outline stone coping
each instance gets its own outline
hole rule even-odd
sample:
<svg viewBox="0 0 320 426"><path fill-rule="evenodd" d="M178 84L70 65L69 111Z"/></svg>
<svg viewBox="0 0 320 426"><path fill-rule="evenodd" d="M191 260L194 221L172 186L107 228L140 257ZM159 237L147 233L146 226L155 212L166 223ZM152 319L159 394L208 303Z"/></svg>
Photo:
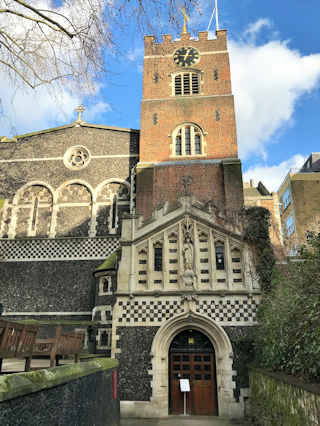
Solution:
<svg viewBox="0 0 320 426"><path fill-rule="evenodd" d="M0 403L5 401L32 393L47 389L93 374L118 367L118 362L116 359L104 358L98 358L92 361L65 365L51 368L28 372L12 374L5 374L0 376Z"/></svg>
<svg viewBox="0 0 320 426"><path fill-rule="evenodd" d="M13 315L10 315L10 318L6 317L6 314L11 312L6 312L3 316L3 318L9 321L13 321L17 323L28 325L51 326L80 326L84 327L93 326L98 326L102 323L99 321L68 320L52 319L45 320L37 319L20 319L12 318ZM38 315L35 311L34 316ZM23 314L19 315L18 313L17 316L23 316Z"/></svg>
<svg viewBox="0 0 320 426"><path fill-rule="evenodd" d="M267 376L277 381L280 381L288 385L300 388L308 392L320 395L320 383L308 383L303 381L297 377L288 375L284 373L280 372L274 372L269 370L265 370L257 368L252 368L251 366L250 371L252 374L257 373L262 375Z"/></svg>

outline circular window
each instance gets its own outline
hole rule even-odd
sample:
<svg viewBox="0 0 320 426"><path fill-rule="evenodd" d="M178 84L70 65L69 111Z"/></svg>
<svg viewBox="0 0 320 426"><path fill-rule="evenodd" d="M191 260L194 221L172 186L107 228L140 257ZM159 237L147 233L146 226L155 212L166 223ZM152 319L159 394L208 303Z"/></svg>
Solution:
<svg viewBox="0 0 320 426"><path fill-rule="evenodd" d="M65 166L73 170L79 170L85 167L89 164L91 158L90 153L87 148L86 148L82 146L75 146L70 148L66 151L66 152L64 156L64 162Z"/></svg>

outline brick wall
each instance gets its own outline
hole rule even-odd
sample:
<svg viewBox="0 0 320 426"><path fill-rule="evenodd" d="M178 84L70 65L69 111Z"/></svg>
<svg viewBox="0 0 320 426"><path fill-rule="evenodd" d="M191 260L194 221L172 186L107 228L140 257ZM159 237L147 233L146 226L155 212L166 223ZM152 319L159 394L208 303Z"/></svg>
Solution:
<svg viewBox="0 0 320 426"><path fill-rule="evenodd" d="M205 146L204 152L205 158L220 158L237 157L237 148L234 106L234 101L231 90L230 66L226 42L226 31L218 31L216 40L208 40L208 32L199 33L199 40L190 40L190 34L182 34L180 40L172 42L171 36L164 36L162 43L156 43L154 37L145 37L145 44L143 98L141 108L141 162L167 161L172 156L171 137L173 131L180 124L190 122L197 124L203 130ZM173 96L173 74L179 72L188 72L195 70L201 71L200 95L186 96ZM196 48L200 54L200 61L190 68L183 68L176 65L173 60L173 53L182 46ZM154 114L157 114L157 125L153 121ZM217 110L220 118L216 120ZM213 76L216 71L217 79Z"/></svg>
<svg viewBox="0 0 320 426"><path fill-rule="evenodd" d="M292 193L294 204L294 210L298 240L301 245L306 241L306 232L309 230L319 230L320 214L320 206L319 202L320 196L320 176L317 174L312 174L313 179L307 180L308 174L303 180L299 180L296 176L292 178L291 186L292 188Z"/></svg>
<svg viewBox="0 0 320 426"><path fill-rule="evenodd" d="M241 165L239 161L227 164L220 162L215 163L211 162L208 163L199 161L192 162L188 161L181 164L177 163L145 168L138 168L137 175L137 213L143 214L145 218L150 216L153 209L167 201L171 204L175 203L179 197L183 196L184 190L182 180L184 176L191 176L192 180L190 187L191 193L195 195L196 199L205 203L209 201L221 209L232 210L239 210L243 204L243 193L242 186Z"/></svg>

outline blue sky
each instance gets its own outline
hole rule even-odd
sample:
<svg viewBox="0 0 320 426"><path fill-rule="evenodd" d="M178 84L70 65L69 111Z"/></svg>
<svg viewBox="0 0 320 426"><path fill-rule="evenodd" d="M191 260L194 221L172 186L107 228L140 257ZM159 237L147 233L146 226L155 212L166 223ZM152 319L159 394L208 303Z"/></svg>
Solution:
<svg viewBox="0 0 320 426"><path fill-rule="evenodd" d="M220 18L220 27L228 30L233 90L236 104L239 149L246 180L253 178L257 182L261 179L269 189L276 190L290 167L299 167L309 153L320 151L319 141L320 81L320 48L319 39L320 5L318 0L268 0L219 0ZM85 121L109 125L136 128L140 128L140 105L142 89L143 34L133 25L127 25L123 31L117 31L117 51L106 50L106 61L108 72L99 83L95 96L89 98L74 93L62 92L53 99L44 88L32 93L27 91L13 93L4 80L0 80L0 93L3 114L0 118L1 135L19 134L64 124L75 119L74 107L81 102L88 108L84 116ZM189 28L192 35L196 35L198 30L206 30L213 7L213 1L200 0L200 9L192 11ZM172 33L178 38L180 30L167 26L165 20L153 23L161 32Z"/></svg>

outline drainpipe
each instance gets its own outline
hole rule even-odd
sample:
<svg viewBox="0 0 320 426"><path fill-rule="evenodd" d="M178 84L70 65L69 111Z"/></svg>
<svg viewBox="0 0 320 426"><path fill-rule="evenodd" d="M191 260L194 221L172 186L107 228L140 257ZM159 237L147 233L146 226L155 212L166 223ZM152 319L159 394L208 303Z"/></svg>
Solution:
<svg viewBox="0 0 320 426"><path fill-rule="evenodd" d="M135 248L133 244L134 238L135 217L135 214L133 213L131 213L131 260L130 270L129 287L129 292L131 297L134 289L134 284L135 264Z"/></svg>
<svg viewBox="0 0 320 426"><path fill-rule="evenodd" d="M130 252L131 256L130 268L129 281L129 292L131 297L132 297L135 281L134 283L135 265L135 248L133 244L135 233L135 212L134 191L136 171L134 166L131 170L131 179L130 204L131 226L131 248Z"/></svg>

